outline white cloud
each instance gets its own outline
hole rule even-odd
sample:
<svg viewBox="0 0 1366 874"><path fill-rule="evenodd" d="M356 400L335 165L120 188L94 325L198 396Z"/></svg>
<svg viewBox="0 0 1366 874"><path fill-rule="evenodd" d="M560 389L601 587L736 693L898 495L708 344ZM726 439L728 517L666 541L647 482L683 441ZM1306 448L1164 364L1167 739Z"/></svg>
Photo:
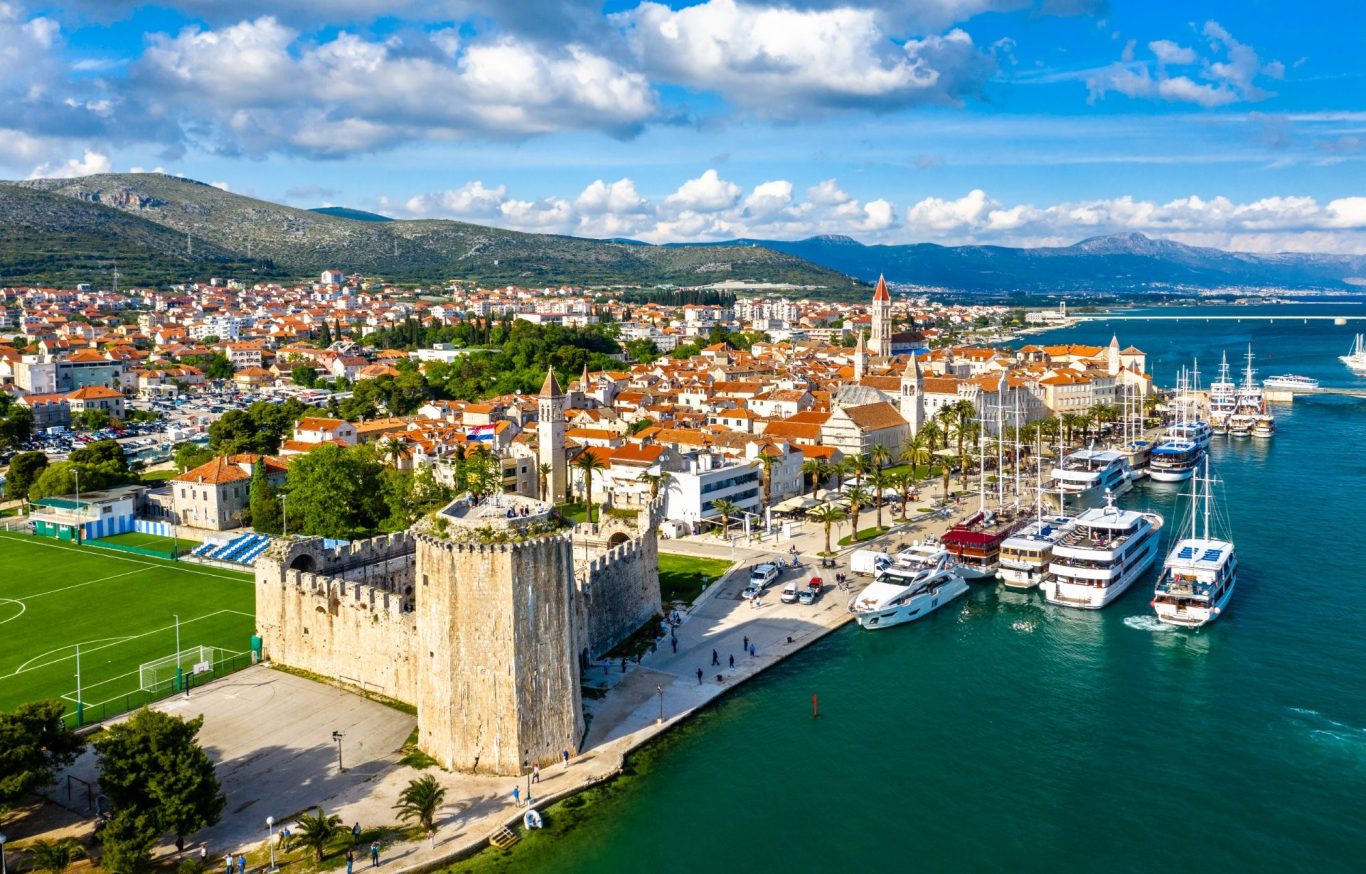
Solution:
<svg viewBox="0 0 1366 874"><path fill-rule="evenodd" d="M648 202L638 192L633 181L627 178L623 178L611 183L607 183L600 179L590 183L574 201L574 207L579 213L587 215L603 215L607 214L628 215L643 212L648 206Z"/></svg>
<svg viewBox="0 0 1366 874"><path fill-rule="evenodd" d="M467 183L458 189L450 189L414 196L403 203L403 209L409 216L420 217L439 216L462 218L491 218L500 215L500 207L507 197L507 186L486 187L481 180Z"/></svg>
<svg viewBox="0 0 1366 874"><path fill-rule="evenodd" d="M1284 65L1278 61L1263 63L1254 49L1238 41L1216 21L1207 21L1200 30L1210 54L1203 57L1196 50L1165 39L1151 41L1146 45L1152 60L1136 58L1134 41L1128 43L1119 61L1092 74L1087 79L1090 100L1095 101L1112 92L1135 98L1194 104L1207 108L1221 106L1236 102L1260 100L1273 95L1258 84L1259 79L1265 77L1278 79L1284 76ZM1174 73L1171 68L1190 68Z"/></svg>
<svg viewBox="0 0 1366 874"><path fill-rule="evenodd" d="M721 211L735 205L742 192L740 186L720 178L716 170L708 169L699 177L686 181L672 194L665 199L664 204L666 208L681 212L688 211L705 213Z"/></svg>
<svg viewBox="0 0 1366 874"><path fill-rule="evenodd" d="M107 155L87 149L80 158L73 158L58 164L45 163L34 168L28 178L70 178L112 172L112 163Z"/></svg>
<svg viewBox="0 0 1366 874"><path fill-rule="evenodd" d="M130 84L153 116L171 118L189 132L211 127L218 148L251 153L285 150L320 156L337 156L383 148L407 139L520 138L568 129L590 129L621 136L638 130L655 112L655 97L645 77L577 43L550 50L506 36L480 41L450 40L449 34L392 36L380 41L344 31L320 44L301 39L297 31L268 16L215 29L188 28L175 35L155 34L143 56L132 66Z"/></svg>
<svg viewBox="0 0 1366 874"><path fill-rule="evenodd" d="M922 104L952 104L978 91L995 66L991 56L979 50L964 30L895 41L877 10L839 6L825 10L751 4L734 0L709 0L678 10L649 1L612 17L623 30L640 66L656 79L719 93L732 103L764 116L783 118L807 117L814 109L857 108L887 109Z"/></svg>
<svg viewBox="0 0 1366 874"><path fill-rule="evenodd" d="M906 219L908 226L938 233L955 231L975 228L983 223L993 209L999 206L997 202L989 198L982 189L974 189L962 198L947 200L934 197L926 198L909 208Z"/></svg>

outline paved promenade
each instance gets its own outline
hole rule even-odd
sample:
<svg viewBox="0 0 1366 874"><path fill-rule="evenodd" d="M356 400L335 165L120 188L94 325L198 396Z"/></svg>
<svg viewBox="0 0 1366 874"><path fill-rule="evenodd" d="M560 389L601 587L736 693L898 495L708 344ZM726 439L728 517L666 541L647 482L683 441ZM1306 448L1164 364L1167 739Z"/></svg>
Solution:
<svg viewBox="0 0 1366 874"><path fill-rule="evenodd" d="M518 823L524 807L515 805L511 791L518 786L525 802L527 779L415 770L399 763L399 747L415 723L414 718L355 696L258 665L196 691L191 699L170 699L156 706L186 716L207 715L201 738L218 761L228 801L223 822L194 838L207 844L210 857L264 847L265 815L286 823L311 803L364 826L393 823L393 802L408 780L432 774L448 789L434 846L425 841L385 847L381 867L394 871L424 872L483 846L497 827ZM708 535L660 542L661 551L734 560L732 571L701 594L676 627L677 649L666 636L640 663L594 663L585 677L585 685L608 687L604 697L584 702L591 721L585 743L568 764L545 767L540 782L530 787L538 807L616 774L628 753L740 683L846 623L849 593L834 588L835 572L848 571L847 548L832 568L819 568L816 554L824 545L823 528L808 522L793 538L731 544ZM756 605L739 597L752 564L786 555L795 544L804 567L786 571ZM899 544L944 532L949 522L939 514L920 513L911 505L912 523L898 526L872 544L894 552ZM826 581L824 592L814 605L780 603L781 586L792 579L804 583L816 574ZM346 772L338 772L332 730L345 731L342 750ZM268 702L272 725L253 721L253 711ZM859 524L872 526L875 514L865 511ZM848 522L838 525L833 540L849 532Z"/></svg>

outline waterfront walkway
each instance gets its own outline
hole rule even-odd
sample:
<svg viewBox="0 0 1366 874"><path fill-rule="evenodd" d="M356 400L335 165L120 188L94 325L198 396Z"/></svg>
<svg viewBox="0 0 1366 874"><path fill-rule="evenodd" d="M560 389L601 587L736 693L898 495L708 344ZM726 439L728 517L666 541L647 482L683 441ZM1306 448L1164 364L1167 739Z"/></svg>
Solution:
<svg viewBox="0 0 1366 874"><path fill-rule="evenodd" d="M584 678L585 687L606 687L603 697L584 701L590 726L583 746L567 764L544 767L540 783L530 786L534 806L540 807L615 775L622 767L627 754L734 687L850 621L845 606L852 593L835 589L835 572L848 572L848 547L833 568L819 568L816 554L824 545L823 528L807 522L792 539L731 543L708 535L660 542L661 551L733 559L732 570L711 585L684 614L676 631L677 651L666 636L640 663L593 663ZM514 786L527 798L528 779L451 773L433 767L422 772L399 763L393 740L404 728L400 723L367 744L357 726L351 725L342 747L349 767L345 774L337 770L335 747L328 742L332 718L324 716L314 731L274 735L265 743L279 756L274 767L256 767L252 779L225 781L229 812L222 823L196 836L216 859L229 851L249 851L254 871L265 864L263 817L274 814L281 824L292 823L303 801L299 789L311 790L307 801L364 827L394 822L393 802L410 780L431 773L448 790L434 845L422 841L386 846L381 867L392 871L415 872L434 870L485 845L490 834L505 825L519 827L524 806L513 804ZM174 699L156 706L186 714L206 713L202 742L232 769L237 758L255 759L234 736L239 720L214 717L225 712L250 719L253 702L282 701L296 694L300 679L259 666L197 690L192 700ZM786 555L795 543L804 566L798 571L786 569L757 605L739 598L752 564ZM862 546L895 550L898 544L945 531L949 522L939 514L916 512L923 503L910 505L913 520ZM806 581L819 574L827 585L815 605L783 604L778 600L782 585L791 580ZM331 703L311 712L337 714L377 707L348 692L330 690ZM865 510L859 524L872 526L875 514ZM847 521L836 527L835 538L849 533ZM295 762L307 762L308 774L296 773ZM752 657L743 649L746 641L755 647ZM890 519L894 504L884 509L884 519ZM248 805L252 815L233 815ZM869 578L855 577L856 589ZM714 649L721 665L711 664Z"/></svg>

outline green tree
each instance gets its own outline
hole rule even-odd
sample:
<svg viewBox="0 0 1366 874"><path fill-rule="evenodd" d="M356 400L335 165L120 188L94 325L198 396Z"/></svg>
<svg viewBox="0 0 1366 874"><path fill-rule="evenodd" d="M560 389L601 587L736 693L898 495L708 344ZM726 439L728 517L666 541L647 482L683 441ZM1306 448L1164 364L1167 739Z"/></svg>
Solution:
<svg viewBox="0 0 1366 874"><path fill-rule="evenodd" d="M367 447L361 446L344 448L335 444L324 444L310 452L293 458L287 474L288 510L292 530L323 537L353 539L373 533L388 513L381 481L381 465L373 459Z"/></svg>
<svg viewBox="0 0 1366 874"><path fill-rule="evenodd" d="M327 322L323 319L319 334L319 344L321 348L326 349L334 342L331 329Z"/></svg>
<svg viewBox="0 0 1366 874"><path fill-rule="evenodd" d="M867 481L876 509L876 528L882 529L882 519L883 499L885 491L894 488L893 476L880 468L876 468L868 476Z"/></svg>
<svg viewBox="0 0 1366 874"><path fill-rule="evenodd" d="M178 471L182 473L213 460L216 456L214 452L207 447L191 442L183 442L176 445L174 455L174 464Z"/></svg>
<svg viewBox="0 0 1366 874"><path fill-rule="evenodd" d="M322 862L327 845L342 830L342 819L336 815L327 815L320 806L314 815L302 814L296 824L297 830L294 834L294 839L301 845L315 851L317 862Z"/></svg>
<svg viewBox="0 0 1366 874"><path fill-rule="evenodd" d="M6 492L10 498L26 498L31 485L49 464L46 454L40 451L30 451L17 454L11 460L6 477Z"/></svg>
<svg viewBox="0 0 1366 874"><path fill-rule="evenodd" d="M33 501L52 496L74 494L77 490L89 492L106 488L127 481L128 475L112 469L110 464L96 465L77 464L69 461L49 465L28 488L29 499Z"/></svg>
<svg viewBox="0 0 1366 874"><path fill-rule="evenodd" d="M869 457L872 462L875 469L879 470L887 465L891 457L891 451L884 445L880 444L876 444L869 451Z"/></svg>
<svg viewBox="0 0 1366 874"><path fill-rule="evenodd" d="M712 501L712 508L721 518L720 528L718 529L718 536L725 536L728 531L731 517L741 512L739 505L727 499L719 498Z"/></svg>
<svg viewBox="0 0 1366 874"><path fill-rule="evenodd" d="M84 747L84 742L66 728L62 720L64 706L59 699L21 704L11 713L0 714L0 805L13 803L29 792L48 785L60 769L72 763Z"/></svg>
<svg viewBox="0 0 1366 874"><path fill-rule="evenodd" d="M825 554L830 554L832 550L831 545L831 530L833 525L847 517L846 510L834 504L826 504L812 510L807 516L823 526L825 541Z"/></svg>
<svg viewBox="0 0 1366 874"><path fill-rule="evenodd" d="M542 463L538 465L537 470L539 481L539 496L542 501L552 502L552 497L548 495L548 486L549 478L553 471L553 466L548 463Z"/></svg>
<svg viewBox="0 0 1366 874"><path fill-rule="evenodd" d="M584 484L584 499L587 510L587 520L590 524L594 522L594 512L595 506L592 495L592 487L594 474L607 470L607 465L592 452L585 449L574 461L573 466L581 473Z"/></svg>
<svg viewBox="0 0 1366 874"><path fill-rule="evenodd" d="M91 408L83 410L73 417L73 424L78 430L97 431L109 426L111 419L109 413L104 410Z"/></svg>
<svg viewBox="0 0 1366 874"><path fill-rule="evenodd" d="M292 381L297 385L307 388L311 388L317 385L319 373L317 369L311 365L305 364L300 364L295 366L291 372Z"/></svg>
<svg viewBox="0 0 1366 874"><path fill-rule="evenodd" d="M31 410L27 407L14 404L9 404L0 417L0 447L9 448L15 448L21 445L31 437L33 428L33 418Z"/></svg>
<svg viewBox="0 0 1366 874"><path fill-rule="evenodd" d="M204 374L208 379L223 380L232 379L236 371L231 361L222 352L216 352L204 368Z"/></svg>
<svg viewBox="0 0 1366 874"><path fill-rule="evenodd" d="M37 870L57 874L63 874L73 862L85 856L84 847L74 839L69 837L58 840L38 840L27 847L29 857L28 862L29 870Z"/></svg>
<svg viewBox="0 0 1366 874"><path fill-rule="evenodd" d="M811 489L813 496L821 484L830 474L830 467L822 459L816 458L812 458L804 461L802 467L803 473L811 478Z"/></svg>
<svg viewBox="0 0 1366 874"><path fill-rule="evenodd" d="M196 739L203 723L203 716L189 720L143 707L126 721L109 726L93 741L101 770L100 785L114 812L109 826L124 819L122 834L134 851L145 839L148 850L163 834L170 833L180 838L218 822L226 801L215 775L214 766Z"/></svg>
<svg viewBox="0 0 1366 874"><path fill-rule="evenodd" d="M434 827L435 816L445 798L446 790L440 787L433 776L427 775L410 782L400 794L398 802L394 807L404 821L415 820L427 831L431 831Z"/></svg>
<svg viewBox="0 0 1366 874"><path fill-rule="evenodd" d="M281 532L281 511L279 501L274 488L269 479L264 459L260 457L254 465L249 490L249 506L252 527L259 532L274 534Z"/></svg>
<svg viewBox="0 0 1366 874"><path fill-rule="evenodd" d="M855 486L845 490L845 497L850 503L850 516L853 521L853 540L857 541L859 529L859 520L862 509L868 505L871 499L868 491L860 486Z"/></svg>
<svg viewBox="0 0 1366 874"><path fill-rule="evenodd" d="M772 493L772 468L779 463L780 459L768 453L765 448L761 448L758 454L752 463L756 465L761 469L763 497L763 505L766 509L771 505Z"/></svg>

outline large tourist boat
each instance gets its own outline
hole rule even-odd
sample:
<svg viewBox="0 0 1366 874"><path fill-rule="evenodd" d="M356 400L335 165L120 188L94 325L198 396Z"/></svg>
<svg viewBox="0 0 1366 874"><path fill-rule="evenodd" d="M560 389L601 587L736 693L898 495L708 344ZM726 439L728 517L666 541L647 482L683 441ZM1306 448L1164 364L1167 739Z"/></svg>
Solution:
<svg viewBox="0 0 1366 874"><path fill-rule="evenodd" d="M890 627L919 619L966 593L969 589L948 553L941 545L926 544L898 553L896 561L879 571L874 581L849 601L848 610L862 628L873 630Z"/></svg>
<svg viewBox="0 0 1366 874"><path fill-rule="evenodd" d="M1008 512L984 508L951 528L942 536L941 541L958 566L958 571L964 579L988 579L996 574L999 564L1000 549L1003 542L1026 522Z"/></svg>
<svg viewBox="0 0 1366 874"><path fill-rule="evenodd" d="M1064 533L1073 520L1065 516L1043 516L1031 522L1002 542L999 555L998 577L1006 588L1024 590L1036 587L1047 572L1053 553L1054 546Z"/></svg>
<svg viewBox="0 0 1366 874"><path fill-rule="evenodd" d="M1366 335L1358 333L1355 337L1354 344L1346 355L1340 356L1340 360L1353 370L1359 372L1366 372Z"/></svg>
<svg viewBox="0 0 1366 874"><path fill-rule="evenodd" d="M1262 384L1264 388L1299 390L1308 390L1317 389L1320 385L1319 380L1305 376L1293 374L1285 374L1273 376L1263 380Z"/></svg>
<svg viewBox="0 0 1366 874"><path fill-rule="evenodd" d="M1121 494L1131 489L1131 468L1126 454L1118 451L1083 449L1072 452L1063 458L1060 464L1051 471L1052 478L1044 488L1045 501L1064 513L1102 505L1107 493Z"/></svg>
<svg viewBox="0 0 1366 874"><path fill-rule="evenodd" d="M1218 378L1210 383L1208 406L1208 420L1211 428L1215 433L1227 434L1229 430L1229 421L1237 408L1237 386L1231 377L1226 353L1223 354Z"/></svg>
<svg viewBox="0 0 1366 874"><path fill-rule="evenodd" d="M1100 609L1117 598L1152 566L1158 555L1159 533L1163 520L1159 514L1119 509L1110 500L1105 507L1088 510L1075 519L1054 546L1048 573L1040 584L1046 600L1056 605L1088 609Z"/></svg>
<svg viewBox="0 0 1366 874"><path fill-rule="evenodd" d="M1207 457L1203 476L1194 477L1191 506L1190 535L1178 541L1169 552L1155 589L1152 605L1160 622L1188 627L1200 627L1219 618L1227 607L1236 583L1237 561L1234 545L1231 540L1217 538L1212 534L1213 484Z"/></svg>
<svg viewBox="0 0 1366 874"><path fill-rule="evenodd" d="M1266 404L1262 387L1255 381L1254 358L1250 343L1246 357L1247 361L1242 382L1237 392L1237 407L1230 421L1230 434L1234 436L1248 436L1269 437L1275 434L1275 419Z"/></svg>
<svg viewBox="0 0 1366 874"><path fill-rule="evenodd" d="M1168 428L1166 437L1150 450L1148 469L1149 477L1156 482L1179 482L1190 478L1204 453L1213 433L1206 424L1193 415L1193 399L1190 387L1191 376L1183 371L1178 377L1175 415Z"/></svg>

